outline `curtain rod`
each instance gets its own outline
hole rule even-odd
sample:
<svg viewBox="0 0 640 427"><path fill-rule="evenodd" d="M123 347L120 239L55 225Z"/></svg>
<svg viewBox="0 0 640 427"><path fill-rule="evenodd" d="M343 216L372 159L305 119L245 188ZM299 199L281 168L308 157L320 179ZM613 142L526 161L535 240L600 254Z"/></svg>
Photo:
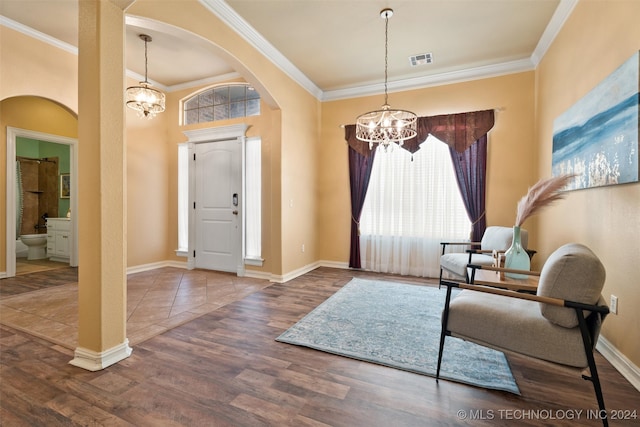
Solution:
<svg viewBox="0 0 640 427"><path fill-rule="evenodd" d="M493 109L494 113L496 113L501 112L506 110L506 108L504 107L498 107ZM339 127L343 129L344 129L346 125L344 124L340 124ZM457 114L455 113L450 113L453 114Z"/></svg>

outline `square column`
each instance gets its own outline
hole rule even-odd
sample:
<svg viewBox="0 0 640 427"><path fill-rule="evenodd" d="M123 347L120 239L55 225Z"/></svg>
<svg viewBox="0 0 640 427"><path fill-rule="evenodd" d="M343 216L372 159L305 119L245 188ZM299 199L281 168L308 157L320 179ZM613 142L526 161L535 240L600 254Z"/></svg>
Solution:
<svg viewBox="0 0 640 427"><path fill-rule="evenodd" d="M125 72L124 57L124 10L132 1L90 0L79 0L79 52L78 153L79 167L77 179L78 189L79 300L78 343L74 358L70 364L92 371L100 370L129 356L131 352L126 334L126 177L124 91Z"/></svg>

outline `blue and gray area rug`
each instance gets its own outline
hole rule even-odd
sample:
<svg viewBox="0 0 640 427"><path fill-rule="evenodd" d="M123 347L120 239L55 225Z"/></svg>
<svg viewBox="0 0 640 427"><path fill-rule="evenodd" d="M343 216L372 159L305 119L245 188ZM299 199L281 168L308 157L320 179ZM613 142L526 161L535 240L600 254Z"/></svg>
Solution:
<svg viewBox="0 0 640 427"><path fill-rule="evenodd" d="M307 347L326 352L430 376L435 376L441 325L441 315L447 290L431 287L354 278L345 286L277 338L281 342ZM442 378L485 388L507 391L516 394L520 394L504 353L452 337L446 337L441 372Z"/></svg>

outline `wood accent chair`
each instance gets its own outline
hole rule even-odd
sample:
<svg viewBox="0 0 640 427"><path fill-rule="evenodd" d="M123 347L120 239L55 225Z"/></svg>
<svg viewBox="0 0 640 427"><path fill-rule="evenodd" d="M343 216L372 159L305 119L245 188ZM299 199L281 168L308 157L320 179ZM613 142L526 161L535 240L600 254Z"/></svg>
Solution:
<svg viewBox="0 0 640 427"><path fill-rule="evenodd" d="M469 278L467 266L469 264L488 266L492 266L497 262L496 255L504 252L511 246L513 237L513 227L491 226L486 229L480 242L441 242L442 252L440 259L440 277L439 281L442 285L443 272L449 273L452 277L461 279L468 282ZM521 239L523 247L526 251L528 240L528 233L526 229L521 229ZM453 246L466 248L466 252L456 252L446 253L447 249ZM473 248L478 246L481 248Z"/></svg>
<svg viewBox="0 0 640 427"><path fill-rule="evenodd" d="M573 243L561 247L551 254L539 273L473 265L469 265L472 278L478 268L499 271L517 271L523 274L540 274L536 295L447 280L442 283L448 287L442 318L442 327L436 375L438 381L446 336L453 336L502 351L508 351L583 370L589 367L589 375L581 375L584 379L592 382L603 423L606 427L608 423L601 387L593 354L603 320L610 311L601 293L605 280L605 268L595 254L584 245ZM451 298L452 287L465 289L456 296Z"/></svg>

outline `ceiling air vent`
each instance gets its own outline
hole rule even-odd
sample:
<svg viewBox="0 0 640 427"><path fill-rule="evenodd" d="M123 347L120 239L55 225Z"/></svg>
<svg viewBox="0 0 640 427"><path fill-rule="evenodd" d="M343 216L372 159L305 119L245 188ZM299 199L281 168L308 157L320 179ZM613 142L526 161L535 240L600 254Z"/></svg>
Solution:
<svg viewBox="0 0 640 427"><path fill-rule="evenodd" d="M425 54L420 54L412 56L409 59L412 66L416 66L429 64L433 62L433 58L431 53L423 53Z"/></svg>

